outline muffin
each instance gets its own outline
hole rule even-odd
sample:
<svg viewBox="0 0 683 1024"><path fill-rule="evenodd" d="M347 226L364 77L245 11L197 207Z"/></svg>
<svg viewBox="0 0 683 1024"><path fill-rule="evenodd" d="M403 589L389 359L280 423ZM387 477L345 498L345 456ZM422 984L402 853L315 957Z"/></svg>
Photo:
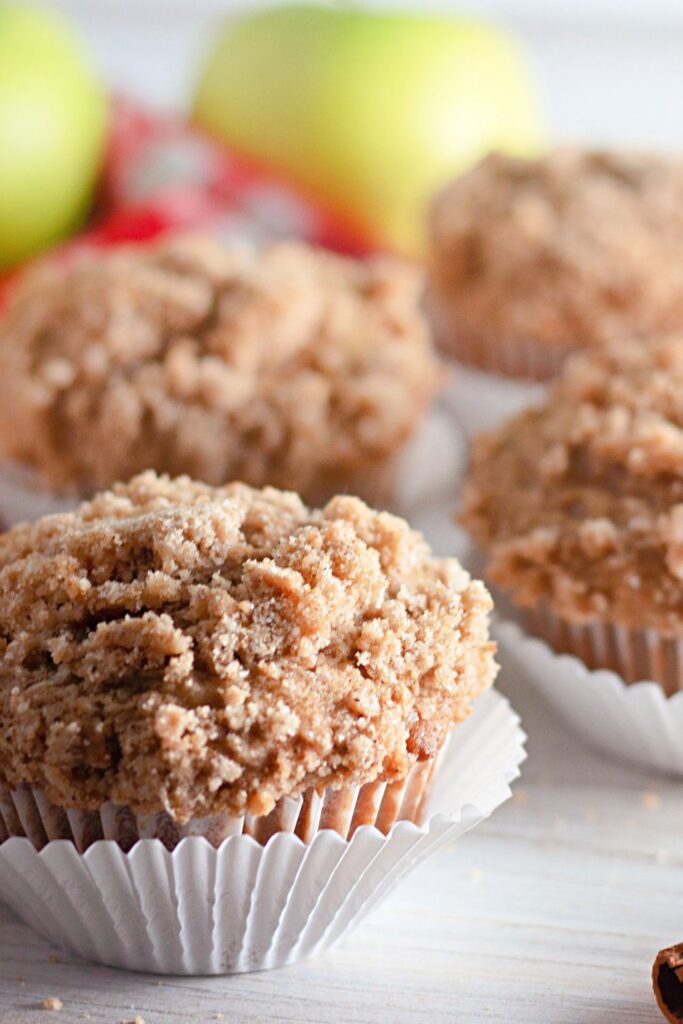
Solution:
<svg viewBox="0 0 683 1024"><path fill-rule="evenodd" d="M27 274L15 293L0 328L0 373L5 391L0 413L0 455L7 483L27 489L38 509L52 510L54 502L70 505L148 468L174 475L189 474L217 486L237 478L255 486L272 485L300 491L310 503L322 502L337 492L352 492L381 503L391 497L398 456L420 422L434 394L439 371L420 306L421 278L414 270L390 258L357 262L297 243L280 244L262 252L231 248L209 238L181 237L150 245L81 256L68 266L49 261ZM9 506L5 518L15 520L22 510Z"/></svg>
<svg viewBox="0 0 683 1024"><path fill-rule="evenodd" d="M683 335L611 344L570 360L543 405L529 410L474 443L471 465L463 490L462 521L482 551L486 562L485 575L509 597L527 631L546 640L553 650L577 655L590 668L613 668L627 683L653 679L670 695L683 686Z"/></svg>
<svg viewBox="0 0 683 1024"><path fill-rule="evenodd" d="M216 847L228 836L245 833L263 845L276 832L291 832L307 843L319 830L333 829L346 840L363 824L387 833L398 819L420 823L440 753L452 728L470 714L473 700L493 682L497 666L488 632L489 594L453 560L439 560L401 518L373 511L356 497L335 497L321 510L311 510L294 494L235 483L221 488L147 473L97 496L75 512L16 527L0 538L0 817L2 837L26 835L38 849L56 838L72 839L81 852L99 838L113 839L126 851L141 838L157 838L169 850L187 835L203 835Z"/></svg>
<svg viewBox="0 0 683 1024"><path fill-rule="evenodd" d="M469 412L473 429L495 426L506 416L543 397L529 382L547 381L558 373L567 355L575 350L599 348L614 338L656 335L683 329L683 162L653 155L560 149L538 159L525 160L494 153L443 191L433 207L428 301L438 345L468 371L454 376L458 404L467 428Z"/></svg>

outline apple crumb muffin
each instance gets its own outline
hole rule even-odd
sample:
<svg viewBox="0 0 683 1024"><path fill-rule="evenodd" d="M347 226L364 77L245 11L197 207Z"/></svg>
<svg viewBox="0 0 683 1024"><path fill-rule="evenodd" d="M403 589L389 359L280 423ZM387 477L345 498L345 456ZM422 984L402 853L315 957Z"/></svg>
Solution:
<svg viewBox="0 0 683 1024"><path fill-rule="evenodd" d="M576 653L592 667L614 667L629 681L656 679L670 692L683 688L683 375L683 335L614 344L569 360L543 405L527 411L475 442L470 470L463 491L462 520L487 560L485 576L507 593L531 630L551 640L553 648Z"/></svg>
<svg viewBox="0 0 683 1024"><path fill-rule="evenodd" d="M36 787L58 806L92 810L109 800L143 814L166 811L178 822L221 813L267 815L279 800L305 791L403 778L418 762L434 760L452 726L467 716L477 695L492 683L496 670L488 628L489 594L453 560L434 558L424 540L399 518L372 510L356 497L336 497L320 510L309 509L296 494L235 484L216 489L184 478L173 480L149 472L96 497L78 511L22 525L0 537L0 788Z"/></svg>
<svg viewBox="0 0 683 1024"><path fill-rule="evenodd" d="M4 397L0 409L0 458L31 471L55 493L85 496L149 468L175 475L188 474L217 486L237 478L255 486L269 484L299 491L314 504L344 490L386 501L397 455L418 424L435 391L438 374L430 336L419 308L421 274L390 257L356 261L296 243L281 243L261 253L229 247L209 237L178 237L147 245L85 255L66 266L48 260L25 275L0 326L0 371Z"/></svg>
<svg viewBox="0 0 683 1024"><path fill-rule="evenodd" d="M443 191L434 205L431 224L432 251L428 300L441 347L464 363L510 377L545 379L555 375L569 351L600 346L615 337L648 335L683 330L683 161L658 155L563 148L529 161L495 152Z"/></svg>

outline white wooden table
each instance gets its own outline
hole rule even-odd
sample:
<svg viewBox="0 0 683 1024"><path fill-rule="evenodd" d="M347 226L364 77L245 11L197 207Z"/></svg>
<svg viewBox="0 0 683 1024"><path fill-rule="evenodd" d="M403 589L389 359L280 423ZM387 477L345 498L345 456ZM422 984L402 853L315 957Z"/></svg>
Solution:
<svg viewBox="0 0 683 1024"><path fill-rule="evenodd" d="M650 962L658 948L683 938L683 783L640 774L592 755L565 731L518 680L503 677L502 685L524 718L530 737L530 756L512 801L475 831L422 866L366 924L335 951L320 960L274 972L217 979L161 979L131 975L71 960L61 955L0 906L0 1021L4 1024L27 1024L46 1020L41 1000L56 995L65 1007L55 1020L116 1023L142 1017L146 1024L197 1024L219 1019L236 1024L267 1022L381 1024L495 1024L655 1024L659 1019L649 988Z"/></svg>

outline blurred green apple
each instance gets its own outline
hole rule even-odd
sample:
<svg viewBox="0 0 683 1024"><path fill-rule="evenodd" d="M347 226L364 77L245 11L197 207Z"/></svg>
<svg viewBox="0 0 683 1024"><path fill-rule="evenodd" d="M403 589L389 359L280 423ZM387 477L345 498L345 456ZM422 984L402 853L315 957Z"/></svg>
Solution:
<svg viewBox="0 0 683 1024"><path fill-rule="evenodd" d="M0 2L0 268L8 267L45 248L73 231L87 212L103 152L106 122L105 93L91 71L82 45L62 19L50 12L24 3Z"/></svg>
<svg viewBox="0 0 683 1024"><path fill-rule="evenodd" d="M434 14L373 13L347 7L331 8L298 5L266 10L231 21L217 39L198 86L195 107L196 122L249 154L267 161L346 214L377 241L415 255L423 248L426 205L434 191L493 148L530 156L540 148L540 119L534 81L523 55L509 35L481 21Z"/></svg>

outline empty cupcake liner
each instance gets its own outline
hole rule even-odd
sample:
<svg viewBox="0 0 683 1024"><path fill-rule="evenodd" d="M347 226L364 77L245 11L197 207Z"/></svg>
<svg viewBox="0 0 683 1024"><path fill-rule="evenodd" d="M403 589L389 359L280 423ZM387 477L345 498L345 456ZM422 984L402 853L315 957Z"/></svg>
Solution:
<svg viewBox="0 0 683 1024"><path fill-rule="evenodd" d="M362 825L347 840L332 828L319 828L307 844L293 832L278 832L263 845L244 832L227 837L217 849L201 835L184 837L171 852L158 839L140 839L128 853L112 840L95 841L82 855L72 840L52 840L38 851L29 838L10 837L0 844L0 896L32 927L75 955L115 967L163 974L223 974L270 968L298 961L329 948L365 917L409 870L442 845L460 836L486 817L510 795L509 783L518 776L526 741L515 713L500 695L491 690L479 699L472 717L453 731L433 782L428 819L423 826L398 820L386 836L376 826Z"/></svg>
<svg viewBox="0 0 683 1024"><path fill-rule="evenodd" d="M680 643L659 637L650 630L632 631L600 624L592 626L569 626L547 611L526 620L526 630L513 621L494 622L493 633L498 643L501 662L514 666L577 732L595 749L643 768L683 777L683 692L679 692L683 652ZM663 685L652 680L654 675L665 680ZM590 667L600 663L611 667Z"/></svg>
<svg viewBox="0 0 683 1024"><path fill-rule="evenodd" d="M127 852L141 839L157 839L169 850L173 850L184 838L200 835L216 848L231 835L248 835L263 846L277 832L293 833L305 843L310 842L318 831L331 828L344 839L351 839L358 828L370 824L386 835L397 820L408 820L420 825L438 758L417 762L406 778L392 783L382 782L317 791L311 788L298 798L283 797L267 816L220 814L179 824L166 812L137 816L130 807L109 802L95 811L67 810L54 804L40 790L25 786L12 790L0 785L0 839L26 836L38 851L51 841L70 839L81 853L100 840L112 840Z"/></svg>

